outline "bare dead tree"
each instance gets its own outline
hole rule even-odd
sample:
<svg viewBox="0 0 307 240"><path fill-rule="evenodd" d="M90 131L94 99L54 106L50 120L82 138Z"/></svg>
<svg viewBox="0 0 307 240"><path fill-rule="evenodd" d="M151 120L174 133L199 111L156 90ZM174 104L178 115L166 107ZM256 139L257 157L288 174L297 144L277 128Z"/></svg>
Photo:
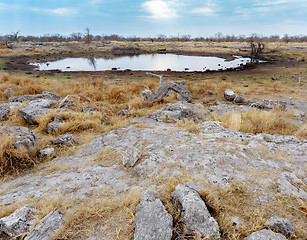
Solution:
<svg viewBox="0 0 307 240"><path fill-rule="evenodd" d="M92 37L91 33L90 35L90 30L91 29L87 28L85 30L85 43L87 43L87 44L91 43Z"/></svg>
<svg viewBox="0 0 307 240"><path fill-rule="evenodd" d="M254 41L254 37L251 37L250 40L251 53L250 56L251 54L251 59L252 61L261 54L262 54L265 47L265 45L259 41L260 42L255 43Z"/></svg>
<svg viewBox="0 0 307 240"><path fill-rule="evenodd" d="M159 75L152 73L146 72L146 74L155 76L160 78L160 86L162 86L164 82L164 78L162 74L160 75Z"/></svg>
<svg viewBox="0 0 307 240"><path fill-rule="evenodd" d="M16 31L18 32L12 32L12 37L13 41L18 41L20 30Z"/></svg>

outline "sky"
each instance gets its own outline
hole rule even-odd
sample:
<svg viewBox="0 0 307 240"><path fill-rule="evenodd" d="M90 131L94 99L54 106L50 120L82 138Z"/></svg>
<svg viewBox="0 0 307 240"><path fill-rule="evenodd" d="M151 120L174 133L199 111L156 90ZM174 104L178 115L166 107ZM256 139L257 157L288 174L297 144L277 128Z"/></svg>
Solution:
<svg viewBox="0 0 307 240"><path fill-rule="evenodd" d="M150 37L155 37L159 35L174 36L190 35L194 37L210 37L220 32L224 35L244 35L248 36L254 33L265 36L290 34L288 35L307 35L307 0L0 0L0 35L4 35L19 31L21 35L31 35L42 36L46 34L59 34L67 36L73 33L85 33L85 28L89 28L91 33L95 35L106 35L115 34L127 37L131 36Z"/></svg>

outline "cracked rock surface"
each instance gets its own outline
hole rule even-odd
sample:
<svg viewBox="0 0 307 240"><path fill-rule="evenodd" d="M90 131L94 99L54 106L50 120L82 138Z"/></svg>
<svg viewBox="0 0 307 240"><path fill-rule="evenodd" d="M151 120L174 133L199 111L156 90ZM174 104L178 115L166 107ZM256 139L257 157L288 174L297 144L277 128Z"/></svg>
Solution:
<svg viewBox="0 0 307 240"><path fill-rule="evenodd" d="M276 193L289 195L293 193L303 199L307 199L307 194L304 189L306 182L306 174L305 170L307 147L307 141L291 136L260 134L256 135L234 131L223 127L219 122L205 122L199 125L200 132L196 134L188 132L174 124L168 124L145 118L135 118L134 122L143 122L148 127L140 128L135 125L112 131L105 135L99 135L87 146L79 150L75 155L56 159L52 162L55 170L47 170L38 173L28 174L14 180L3 183L0 187L4 190L0 197L0 202L7 204L24 200L30 197L41 197L47 194L55 195L60 193L64 193L79 198L83 197L102 188L110 189L114 192L122 192L132 187L143 189L149 184L151 178L159 176L182 176L186 173L191 176L221 187L229 187L232 180L234 179L250 185L249 191L257 192L259 201L267 201ZM133 144L143 155L129 171L121 164L115 163L107 166L95 161L96 154L108 148L112 148L116 152L123 155Z"/></svg>

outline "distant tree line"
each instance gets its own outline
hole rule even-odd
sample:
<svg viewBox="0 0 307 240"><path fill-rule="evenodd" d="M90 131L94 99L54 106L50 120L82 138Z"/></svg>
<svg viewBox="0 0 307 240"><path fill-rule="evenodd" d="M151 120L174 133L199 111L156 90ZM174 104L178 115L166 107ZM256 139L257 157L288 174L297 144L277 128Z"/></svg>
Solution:
<svg viewBox="0 0 307 240"><path fill-rule="evenodd" d="M167 35L160 34L155 37L140 37L134 36L126 37L115 34L105 35L106 34L98 35L94 35L90 34L90 30L87 28L84 33L73 33L68 36L57 34L46 34L42 36L34 36L30 35L26 36L19 35L20 31L11 34L0 36L0 41L4 42L11 41L22 41L45 42L68 42L73 41L89 43L92 41L128 41L135 42L139 41L162 42L186 42L190 41L201 42L263 42L282 42L286 43L291 42L307 42L307 35L299 35L291 36L287 34L281 37L280 35L263 36L256 34L252 34L248 36L244 35L224 35L220 32L215 34L214 36L206 37L193 37L190 35L166 36Z"/></svg>

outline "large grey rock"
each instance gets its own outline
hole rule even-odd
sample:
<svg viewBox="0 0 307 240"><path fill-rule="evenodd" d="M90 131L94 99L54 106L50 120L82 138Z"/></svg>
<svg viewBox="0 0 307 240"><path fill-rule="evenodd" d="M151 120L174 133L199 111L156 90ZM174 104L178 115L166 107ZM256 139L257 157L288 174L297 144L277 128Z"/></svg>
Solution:
<svg viewBox="0 0 307 240"><path fill-rule="evenodd" d="M38 124L36 118L41 116L45 114L56 110L50 109L49 108L55 105L55 102L45 99L39 99L29 103L26 107L19 109L19 113L21 118L29 124L33 125Z"/></svg>
<svg viewBox="0 0 307 240"><path fill-rule="evenodd" d="M171 90L180 95L180 99L185 101L190 102L192 101L192 96L190 92L186 86L185 85L186 82L180 82L172 81L174 82L169 82L164 84L159 87L157 91L153 92L149 98L148 99L149 102L153 102L157 100L157 101L161 101L163 97L165 97L168 93Z"/></svg>
<svg viewBox="0 0 307 240"><path fill-rule="evenodd" d="M59 136L54 140L54 144L57 145L65 145L74 144L78 144L76 140L73 136L72 134L64 134Z"/></svg>
<svg viewBox="0 0 307 240"><path fill-rule="evenodd" d="M130 147L129 145L125 152L123 158L123 165L127 167L133 167L137 161L138 161L141 156L141 152L135 146L131 145Z"/></svg>
<svg viewBox="0 0 307 240"><path fill-rule="evenodd" d="M0 104L0 120L5 119L10 112L16 107L20 106L20 103L2 103L4 104Z"/></svg>
<svg viewBox="0 0 307 240"><path fill-rule="evenodd" d="M291 220L285 219L287 218L282 218L275 216L274 216L270 218L265 224L266 227L276 232L278 232L288 237L289 236L294 233L295 233L295 230L290 221Z"/></svg>
<svg viewBox="0 0 307 240"><path fill-rule="evenodd" d="M264 229L253 233L247 237L246 237L242 240L286 240L286 237L281 234L273 232L274 231Z"/></svg>
<svg viewBox="0 0 307 240"><path fill-rule="evenodd" d="M0 127L0 133L3 132L3 133L12 134L14 137L15 138L14 145L16 147L24 146L25 147L30 147L34 145L35 145L37 137L27 128L26 127L12 126L3 126L5 127Z"/></svg>
<svg viewBox="0 0 307 240"><path fill-rule="evenodd" d="M188 232L192 231L196 234L200 234L205 237L212 239L219 239L220 237L219 228L218 224L215 220L210 214L207 208L205 203L196 191L186 186L180 184L176 186L175 190L172 194L173 199L180 205L182 209L180 216L184 223L184 227L186 228Z"/></svg>
<svg viewBox="0 0 307 240"><path fill-rule="evenodd" d="M63 226L64 222L63 217L63 212L60 210L55 210L57 211L53 211L50 213L44 218L42 220L41 224L40 224L33 229L25 238L25 240L46 240L53 236L56 230Z"/></svg>
<svg viewBox="0 0 307 240"><path fill-rule="evenodd" d="M234 101L234 100L236 96L236 94L230 89L226 89L224 93L224 96L227 101Z"/></svg>
<svg viewBox="0 0 307 240"><path fill-rule="evenodd" d="M172 104L171 103L167 104L166 105L162 111L161 110L157 111L152 114L151 118L156 120L158 121L175 122L179 120L190 119L197 121L204 120L206 111L204 107L200 104L196 104L196 105L185 102L183 102L179 101L179 102Z"/></svg>
<svg viewBox="0 0 307 240"><path fill-rule="evenodd" d="M23 102L33 100L42 99L46 99L46 98L51 100L56 101L60 100L60 97L58 95L48 92L44 91L46 92L44 92L40 94L32 95L28 95L18 96L12 97L8 99L8 102Z"/></svg>
<svg viewBox="0 0 307 240"><path fill-rule="evenodd" d="M52 122L49 123L45 129L46 132L50 134L51 133L53 133L60 129L61 124L65 121L60 117L59 116L55 116Z"/></svg>
<svg viewBox="0 0 307 240"><path fill-rule="evenodd" d="M170 240L172 237L172 231L173 219L171 215L166 211L161 201L159 196L156 192L150 191L145 191L142 195L140 204L136 207L135 226L134 240Z"/></svg>
<svg viewBox="0 0 307 240"><path fill-rule="evenodd" d="M68 95L59 103L59 107L62 108L69 108L75 106L76 106L77 103L76 99L69 95Z"/></svg>
<svg viewBox="0 0 307 240"><path fill-rule="evenodd" d="M31 205L25 205L25 206L15 211L10 215L6 217L0 219L0 239L7 237L15 237L21 234L29 231L33 228L33 224L35 223L34 217L33 216L36 212L33 206Z"/></svg>

